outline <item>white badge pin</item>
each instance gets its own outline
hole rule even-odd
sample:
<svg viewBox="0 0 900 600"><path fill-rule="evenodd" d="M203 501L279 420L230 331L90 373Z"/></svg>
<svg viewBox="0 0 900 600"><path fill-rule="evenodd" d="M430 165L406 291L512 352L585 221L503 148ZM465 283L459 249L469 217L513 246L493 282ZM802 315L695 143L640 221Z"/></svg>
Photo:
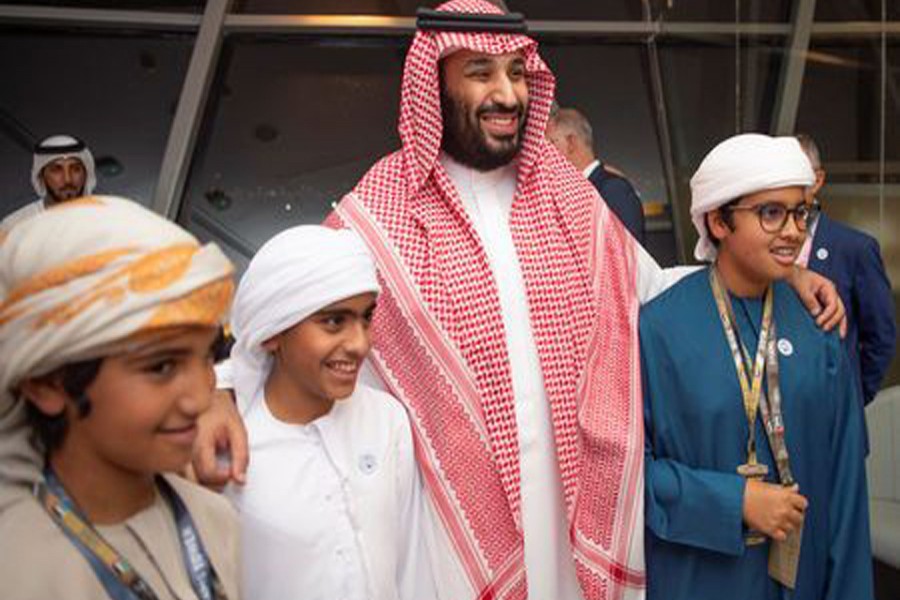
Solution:
<svg viewBox="0 0 900 600"><path fill-rule="evenodd" d="M780 353L784 356L790 356L793 354L794 350L792 343L787 338L780 338L777 343L777 347Z"/></svg>
<svg viewBox="0 0 900 600"><path fill-rule="evenodd" d="M377 466L377 461L374 455L369 453L367 453L360 456L359 461L359 468L362 473L366 475L370 475L376 470Z"/></svg>
<svg viewBox="0 0 900 600"><path fill-rule="evenodd" d="M823 247L820 247L816 252L816 256L819 260L823 260L823 261L827 259L829 255L829 253L827 249Z"/></svg>

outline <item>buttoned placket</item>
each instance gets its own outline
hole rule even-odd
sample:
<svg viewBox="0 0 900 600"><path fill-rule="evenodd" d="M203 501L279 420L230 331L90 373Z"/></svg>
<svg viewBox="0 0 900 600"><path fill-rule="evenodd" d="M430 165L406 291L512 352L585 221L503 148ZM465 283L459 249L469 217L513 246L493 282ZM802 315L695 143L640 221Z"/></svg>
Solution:
<svg viewBox="0 0 900 600"><path fill-rule="evenodd" d="M329 505L335 508L335 521L343 531L338 535L341 540L352 540L352 545L340 544L335 551L335 559L346 569L359 571L365 586L363 598L373 598L372 583L364 550L365 546L355 505L350 477L354 457L346 455L347 440L334 439L336 433L332 431L330 420L322 419L312 424L316 437L316 443L321 449L326 459L336 473L338 485L337 489L329 493ZM360 597L357 590L348 589L353 578L348 577L343 579L342 592L342 599L353 600Z"/></svg>

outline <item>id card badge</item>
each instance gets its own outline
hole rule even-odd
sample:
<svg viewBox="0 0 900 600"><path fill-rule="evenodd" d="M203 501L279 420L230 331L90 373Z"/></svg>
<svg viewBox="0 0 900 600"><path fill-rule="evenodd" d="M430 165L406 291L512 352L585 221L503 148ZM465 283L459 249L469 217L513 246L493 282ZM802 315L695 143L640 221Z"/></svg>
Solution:
<svg viewBox="0 0 900 600"><path fill-rule="evenodd" d="M770 546L768 568L769 576L786 588L793 590L795 586L800 554L803 528L803 521L800 526L788 536L785 541L772 540Z"/></svg>

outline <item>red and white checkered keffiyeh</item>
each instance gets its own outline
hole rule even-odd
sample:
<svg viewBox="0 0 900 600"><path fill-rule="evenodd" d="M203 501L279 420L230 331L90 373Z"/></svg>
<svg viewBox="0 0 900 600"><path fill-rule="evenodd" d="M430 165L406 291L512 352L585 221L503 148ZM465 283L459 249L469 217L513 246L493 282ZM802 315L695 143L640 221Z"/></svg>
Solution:
<svg viewBox="0 0 900 600"><path fill-rule="evenodd" d="M537 43L523 34L418 31L409 50L404 71L399 129L403 148L379 161L341 202L329 223L355 228L373 252L379 267L383 290L373 325L373 360L393 393L407 405L417 437L417 452L429 493L477 598L527 598L521 525L519 452L510 365L496 284L484 248L457 192L438 159L442 134L439 82L439 58L457 47L495 54L521 51L526 61L529 107L510 226L525 282L531 319L551 412L576 569L587 600L639 597L644 587L643 552L643 438L637 334L634 243L591 186L543 138L554 89L554 77L537 53ZM483 0L453 0L439 9L460 12L499 12Z"/></svg>

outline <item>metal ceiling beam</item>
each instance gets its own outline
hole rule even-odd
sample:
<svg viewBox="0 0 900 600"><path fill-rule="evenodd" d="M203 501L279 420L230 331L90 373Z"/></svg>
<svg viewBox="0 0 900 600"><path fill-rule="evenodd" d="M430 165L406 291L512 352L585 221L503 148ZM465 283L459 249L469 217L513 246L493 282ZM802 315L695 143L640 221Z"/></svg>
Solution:
<svg viewBox="0 0 900 600"><path fill-rule="evenodd" d="M857 22L847 21L845 22L821 22L813 24L811 34L813 39L819 41L834 38L843 39L850 38L854 39L863 38L879 37L884 30L888 38L900 37L900 21L875 21Z"/></svg>
<svg viewBox="0 0 900 600"><path fill-rule="evenodd" d="M655 35L659 38L707 36L715 37L740 35L750 37L787 37L794 31L790 23L764 22L750 23L717 22L532 20L528 24L531 32L539 36L564 35L568 37L639 38ZM0 5L0 25L25 25L44 27L130 29L151 31L198 31L203 15L193 13L116 9L99 9L21 5ZM415 19L411 17L364 15L263 15L235 13L227 16L225 29L229 33L271 33L317 35L353 34L364 35L409 35L415 31ZM815 40L878 37L883 29L889 38L900 37L900 21L867 21L863 22L821 22L812 24L810 36Z"/></svg>
<svg viewBox="0 0 900 600"><path fill-rule="evenodd" d="M648 35L646 42L646 54L653 105L658 144L661 159L667 194L677 260L681 264L686 264L686 255L684 244L681 205L677 185L673 146L664 86L658 48L655 35ZM653 21L652 11L649 0L642 0L642 11L647 26L655 26L658 22Z"/></svg>
<svg viewBox="0 0 900 600"><path fill-rule="evenodd" d="M160 31L172 32L195 31L199 28L202 18L201 14L159 12L135 10L70 8L25 5L27 6L0 6L0 24L23 25L45 27L82 27L96 29L115 29L130 28L155 32Z"/></svg>
<svg viewBox="0 0 900 600"><path fill-rule="evenodd" d="M816 0L797 0L794 6L792 30L782 62L771 130L774 135L790 135L794 132L800 99L816 4Z"/></svg>
<svg viewBox="0 0 900 600"><path fill-rule="evenodd" d="M151 208L170 219L175 219L178 215L197 134L222 43L225 17L233 0L209 0L205 9L169 135Z"/></svg>
<svg viewBox="0 0 900 600"><path fill-rule="evenodd" d="M385 36L412 35L415 31L415 18L366 15L280 15L230 14L225 21L225 29L227 33L243 33L247 34L266 33L310 35L374 35Z"/></svg>
<svg viewBox="0 0 900 600"><path fill-rule="evenodd" d="M736 29L747 35L787 36L791 25L778 23L743 23L736 26L732 23L679 23L636 21L533 20L528 20L529 32L535 35L564 35L568 36L645 38L651 35L734 35ZM226 19L226 28L229 33L270 33L316 35L351 33L370 35L402 35L415 33L415 18L366 15L283 15L233 14Z"/></svg>

